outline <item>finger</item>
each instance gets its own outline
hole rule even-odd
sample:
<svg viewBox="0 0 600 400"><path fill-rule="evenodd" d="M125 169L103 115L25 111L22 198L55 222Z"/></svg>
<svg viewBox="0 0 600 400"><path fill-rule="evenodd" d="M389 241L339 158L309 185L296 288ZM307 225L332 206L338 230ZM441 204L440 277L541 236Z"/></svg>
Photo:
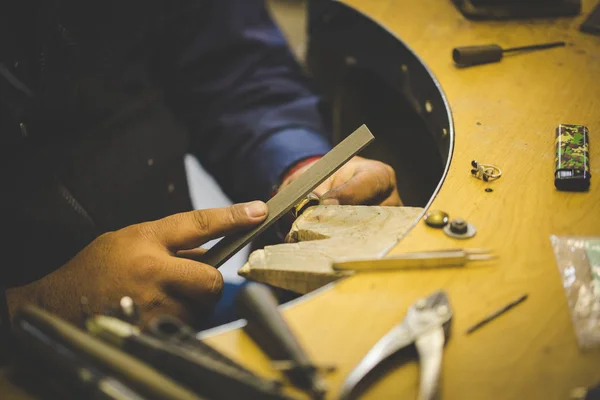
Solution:
<svg viewBox="0 0 600 400"><path fill-rule="evenodd" d="M200 248L196 248L196 249L185 250L181 250L177 251L176 256L179 257L189 259L195 261L201 262L204 255L207 251L207 249Z"/></svg>
<svg viewBox="0 0 600 400"><path fill-rule="evenodd" d="M266 204L260 201L250 202L251 203L236 204L229 207L201 210L177 214L150 223L147 228L151 229L153 236L174 253L179 250L195 248L212 239L237 231L251 228L263 221L267 217L268 209Z"/></svg>
<svg viewBox="0 0 600 400"><path fill-rule="evenodd" d="M312 191L313 194L320 198L321 197L332 188L332 184L333 178L329 177Z"/></svg>
<svg viewBox="0 0 600 400"><path fill-rule="evenodd" d="M392 193L388 198L381 202L380 206L399 207L404 205L404 204L401 199L397 189L392 192Z"/></svg>
<svg viewBox="0 0 600 400"><path fill-rule="evenodd" d="M397 190L394 190L390 196L379 204L382 206L402 206L404 205L399 195Z"/></svg>
<svg viewBox="0 0 600 400"><path fill-rule="evenodd" d="M359 204L368 205L376 205L380 204L390 196L395 190L395 181L385 165L381 164L381 166L372 167L356 170L353 176L343 184L335 187L323 195L320 202L325 205L341 204L344 205L355 205Z"/></svg>
<svg viewBox="0 0 600 400"><path fill-rule="evenodd" d="M167 256L165 267L161 271L160 281L163 291L171 297L176 299L184 303L188 303L196 308L209 309L213 307L218 301L222 293L224 283L222 275L217 269L205 264L183 258Z"/></svg>

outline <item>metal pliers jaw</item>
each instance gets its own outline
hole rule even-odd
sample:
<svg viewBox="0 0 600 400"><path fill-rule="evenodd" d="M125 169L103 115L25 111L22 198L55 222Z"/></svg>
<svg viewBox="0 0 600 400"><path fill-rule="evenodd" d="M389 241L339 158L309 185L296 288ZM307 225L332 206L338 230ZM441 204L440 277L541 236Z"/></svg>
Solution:
<svg viewBox="0 0 600 400"><path fill-rule="evenodd" d="M449 335L452 316L452 310L446 292L438 291L427 297L420 299L410 307L404 320L399 324L395 326L381 339L374 346L352 371L342 386L340 396L341 400L349 399L353 390L360 381L381 362L398 351L410 345L415 345L420 359L420 377L419 400L435 399L439 386L444 344Z"/></svg>

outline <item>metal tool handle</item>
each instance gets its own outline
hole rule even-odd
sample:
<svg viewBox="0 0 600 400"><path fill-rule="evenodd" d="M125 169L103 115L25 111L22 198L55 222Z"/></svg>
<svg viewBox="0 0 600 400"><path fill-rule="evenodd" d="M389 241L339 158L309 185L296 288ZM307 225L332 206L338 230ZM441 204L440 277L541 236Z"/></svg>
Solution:
<svg viewBox="0 0 600 400"><path fill-rule="evenodd" d="M500 46L493 44L489 45L456 47L458 48L453 49L452 55L455 62L457 64L466 66L501 61L503 54L503 50Z"/></svg>
<svg viewBox="0 0 600 400"><path fill-rule="evenodd" d="M266 286L254 283L250 283L244 287L236 299L238 311L247 321L246 331L268 356L275 361L283 361L290 367L283 369L287 376L300 388L311 391L313 398L319 398L325 393L325 384L318 375L315 367L280 313L278 309L278 302L270 290Z"/></svg>
<svg viewBox="0 0 600 400"><path fill-rule="evenodd" d="M42 309L32 306L21 309L15 318L17 324L26 324L50 337L58 343L67 347L93 361L128 385L150 398L166 400L201 399L197 395L135 358L93 337Z"/></svg>
<svg viewBox="0 0 600 400"><path fill-rule="evenodd" d="M418 400L430 400L439 399L439 393L441 374L443 351L445 340L444 328L440 327L424 334L416 339L415 344L419 355L420 363L420 379Z"/></svg>
<svg viewBox="0 0 600 400"><path fill-rule="evenodd" d="M292 361L299 366L311 366L312 364L278 309L278 302L268 287L254 283L250 283L243 288L237 299L237 305L240 315L248 321L246 329L253 339L273 360L282 361Z"/></svg>

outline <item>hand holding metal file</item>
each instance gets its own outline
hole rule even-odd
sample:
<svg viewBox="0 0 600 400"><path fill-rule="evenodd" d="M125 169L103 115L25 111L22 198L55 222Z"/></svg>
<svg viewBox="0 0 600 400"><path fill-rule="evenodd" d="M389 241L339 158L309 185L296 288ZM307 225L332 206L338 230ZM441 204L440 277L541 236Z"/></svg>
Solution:
<svg viewBox="0 0 600 400"><path fill-rule="evenodd" d="M374 137L366 126L362 125L355 131L331 150L299 177L283 189L267 202L269 214L266 220L260 225L249 231L226 236L204 254L202 261L217 268L219 267L247 244L267 229L296 205L301 200L342 166L350 159L373 141Z"/></svg>

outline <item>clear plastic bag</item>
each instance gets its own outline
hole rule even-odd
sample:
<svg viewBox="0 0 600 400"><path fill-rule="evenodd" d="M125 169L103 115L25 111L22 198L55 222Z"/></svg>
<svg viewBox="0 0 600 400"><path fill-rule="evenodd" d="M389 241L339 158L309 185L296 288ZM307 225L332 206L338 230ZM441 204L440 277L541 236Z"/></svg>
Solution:
<svg viewBox="0 0 600 400"><path fill-rule="evenodd" d="M600 237L569 237L552 235L550 238L553 248L557 264L563 283L574 327L580 348L585 349L600 347Z"/></svg>

